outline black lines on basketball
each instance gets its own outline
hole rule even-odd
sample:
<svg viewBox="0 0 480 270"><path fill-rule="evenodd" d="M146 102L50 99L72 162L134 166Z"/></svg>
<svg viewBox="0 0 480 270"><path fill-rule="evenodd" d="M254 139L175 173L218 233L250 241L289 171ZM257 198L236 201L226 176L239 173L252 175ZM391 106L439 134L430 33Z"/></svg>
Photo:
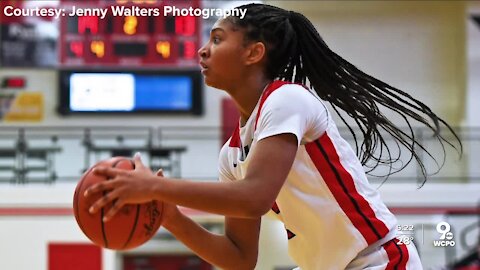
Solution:
<svg viewBox="0 0 480 270"><path fill-rule="evenodd" d="M137 205L136 210L136 212L133 226L128 238L123 247L124 248L129 244L135 232L138 222L140 210L140 205ZM131 164L133 169L135 169L135 163L131 160L129 158L129 160Z"/></svg>
<svg viewBox="0 0 480 270"><path fill-rule="evenodd" d="M101 210L100 221L101 225L102 237L103 235L104 244L105 248L108 248L108 241L106 235L105 229L105 225L103 221L104 216L105 212L104 207L102 207ZM103 196L107 195L106 194L106 192L103 192Z"/></svg>
<svg viewBox="0 0 480 270"><path fill-rule="evenodd" d="M99 192L94 192L87 197L82 196L85 190L96 184L102 183L106 184L106 181L116 181L114 177L110 177L102 173L96 174L93 173L93 168L100 167L106 167L117 170L123 170L130 171L134 169L135 163L130 159L126 157L113 157L109 159L100 161L93 166L88 170L77 184L76 193L73 194L74 203L73 201L74 213L77 218L77 222L85 235L95 244L104 248L115 250L125 250L134 248L140 246L151 238L161 225L163 209L163 202L148 203L120 205L120 200L113 198L113 189L103 189ZM109 203L102 207L95 213L90 213L89 209L93 204L100 200ZM118 213L111 219L107 223L102 221L115 206L120 207ZM151 234L146 234L142 225L148 224Z"/></svg>
<svg viewBox="0 0 480 270"><path fill-rule="evenodd" d="M138 222L139 215L140 209L140 205L137 205L136 209L136 213L133 226L128 238L123 247L124 248L129 244L135 232Z"/></svg>

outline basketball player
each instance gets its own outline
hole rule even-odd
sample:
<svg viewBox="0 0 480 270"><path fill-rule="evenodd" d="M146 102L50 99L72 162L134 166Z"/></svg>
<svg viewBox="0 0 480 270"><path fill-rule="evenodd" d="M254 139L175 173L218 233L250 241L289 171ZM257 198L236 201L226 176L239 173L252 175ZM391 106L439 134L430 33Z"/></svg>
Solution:
<svg viewBox="0 0 480 270"><path fill-rule="evenodd" d="M426 105L407 94L362 72L329 49L308 19L301 14L262 4L250 4L238 8L247 8L246 18L230 17L217 21L211 31L210 40L199 50L200 62L206 84L225 91L233 98L241 114L238 126L220 152L219 170L220 182L202 182L170 179L154 174L135 156L136 169L131 171L109 168L98 168L95 173L114 178L89 189L85 195L106 190L111 191L92 206L91 211L95 212L110 202L117 200L106 216L106 222L125 204L161 200L167 204L164 214L163 226L206 261L223 269L253 269L257 261L261 217L269 211L284 223L291 256L302 270L363 269L398 269L421 270L422 266L414 245L401 243L396 237L396 219L381 200L377 191L368 182L363 166L369 162L391 164L396 160L389 155L385 158L375 151L380 148L390 155L381 130L393 136L425 170L414 149L424 149L417 142L412 131L404 133L379 110L379 106L392 110L408 122L410 117L430 128L442 144L446 140L438 133L442 124L455 135L449 125L431 111ZM336 112L343 111L353 118L364 138L359 148L359 158L347 142L341 138L331 114L323 102L329 102ZM219 235L208 232L178 210L176 204L225 216L225 235Z"/></svg>

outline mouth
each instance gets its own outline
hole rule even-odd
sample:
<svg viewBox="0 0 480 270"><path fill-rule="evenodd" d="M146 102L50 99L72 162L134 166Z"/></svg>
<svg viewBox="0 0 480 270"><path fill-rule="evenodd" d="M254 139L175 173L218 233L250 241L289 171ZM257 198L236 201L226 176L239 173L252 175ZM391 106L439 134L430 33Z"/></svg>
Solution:
<svg viewBox="0 0 480 270"><path fill-rule="evenodd" d="M200 61L199 64L202 69L202 71L205 70L209 69L208 68L208 66L202 61Z"/></svg>

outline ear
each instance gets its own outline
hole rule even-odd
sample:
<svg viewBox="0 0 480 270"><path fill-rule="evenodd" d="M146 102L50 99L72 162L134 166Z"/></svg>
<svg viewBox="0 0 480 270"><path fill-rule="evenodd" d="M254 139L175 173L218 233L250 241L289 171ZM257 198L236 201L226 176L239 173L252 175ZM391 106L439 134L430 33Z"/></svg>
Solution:
<svg viewBox="0 0 480 270"><path fill-rule="evenodd" d="M249 45L248 45L247 49L245 53L245 64L247 65L251 65L260 62L264 58L266 53L266 49L264 43L260 42L256 42Z"/></svg>

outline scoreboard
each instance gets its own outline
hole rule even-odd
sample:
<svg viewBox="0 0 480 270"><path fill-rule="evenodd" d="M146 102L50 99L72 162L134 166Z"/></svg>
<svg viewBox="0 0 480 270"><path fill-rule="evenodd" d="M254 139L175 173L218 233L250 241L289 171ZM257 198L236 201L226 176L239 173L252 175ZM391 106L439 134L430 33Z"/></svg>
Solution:
<svg viewBox="0 0 480 270"><path fill-rule="evenodd" d="M109 67L135 66L141 68L153 67L157 68L164 67L168 69L198 67L197 51L201 45L201 24L202 18L197 16L164 16L163 11L164 6L174 5L180 8L185 7L199 8L201 0L184 0L180 1L170 0L85 0L81 1L61 0L60 5L68 16L60 16L59 47L59 67L90 67L94 66ZM80 9L89 11L102 9L107 11L105 16L85 12L78 16L75 11ZM156 10L155 14L150 12L135 14L127 12L120 13L115 11L127 10L140 9L144 11Z"/></svg>

